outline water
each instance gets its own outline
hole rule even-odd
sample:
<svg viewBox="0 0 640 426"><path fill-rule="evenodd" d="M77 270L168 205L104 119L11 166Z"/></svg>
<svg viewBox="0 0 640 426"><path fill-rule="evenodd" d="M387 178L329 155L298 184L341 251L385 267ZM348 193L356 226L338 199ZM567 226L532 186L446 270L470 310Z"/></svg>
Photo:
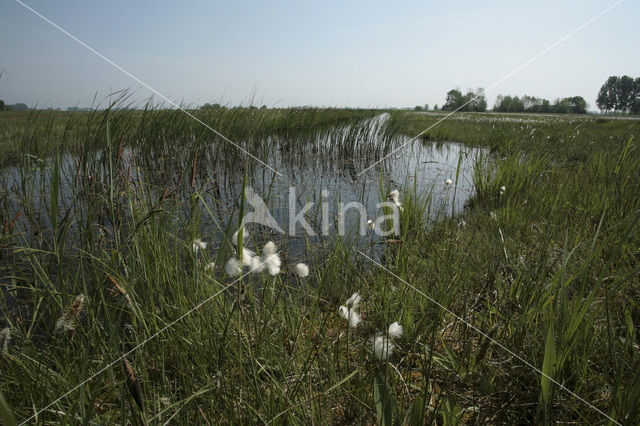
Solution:
<svg viewBox="0 0 640 426"><path fill-rule="evenodd" d="M387 128L388 114L382 114L372 119L319 131L267 138L247 146L247 150L281 173L281 177L251 159L235 164L225 159L224 151L237 149L229 145L217 150L202 140L195 161L192 152L180 146L163 145L154 149L126 147L119 157L113 152L99 152L81 159L73 155L63 155L60 159L60 180L57 224L66 223L67 247L79 246L86 232L94 233L92 241L112 238L115 229L123 230L123 219L131 210L160 199L163 193L170 194L173 222L171 229L190 247L189 223L199 215L198 237L211 243L209 253L215 253L236 228L246 166L247 183L263 201L284 234L263 225L248 225L250 239L246 245L256 250L269 239L273 239L292 261L308 261L335 242L340 221L344 220L344 239L358 247L373 246L382 239L369 229L360 236L361 221L374 220L384 214L377 204L386 200L386 194L381 194L381 182L385 190L398 188L402 201L415 188L418 194L431 191L432 198L429 209L423 213L426 219L458 213L473 194L472 173L473 161L483 150L452 142L412 142L364 173L360 173L396 147L402 146L410 140L404 136L390 134ZM0 211L9 211L9 223L18 212L23 212L16 221L14 230L24 244L44 248L50 246L54 233L50 201L53 161L38 160L29 168L10 167L0 171ZM308 203L313 203L304 217L312 231L290 226L291 215L300 211ZM339 202L345 205L350 202L360 203L367 212L363 220L354 208L340 215ZM105 199L113 199L118 211L105 208ZM455 182L448 188L443 184L448 178ZM323 235L323 220L330 225ZM119 185L109 185L119 175Z"/></svg>

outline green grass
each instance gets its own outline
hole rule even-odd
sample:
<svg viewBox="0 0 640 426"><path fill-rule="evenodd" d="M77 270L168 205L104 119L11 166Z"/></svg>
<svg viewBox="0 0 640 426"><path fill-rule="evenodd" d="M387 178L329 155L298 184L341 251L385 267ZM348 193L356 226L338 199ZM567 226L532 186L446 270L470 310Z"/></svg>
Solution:
<svg viewBox="0 0 640 426"><path fill-rule="evenodd" d="M282 275L252 275L235 284L222 272L231 248L225 243L196 255L190 250L193 238L200 237L203 222L216 220L212 184L192 185L195 160L182 164L185 178L145 185L132 182L120 153L120 139L148 154L149 165L168 154L195 159L202 140L216 140L178 112L152 109L146 111L114 111L107 122L107 113L47 116L44 112L3 129L3 153L11 153L23 174L49 176L51 185L35 186L18 201L31 225L29 234L12 227L16 201L0 193L0 276L4 321L13 336L0 364L0 389L3 413L10 410L19 422L74 389L38 416L38 423L162 423L372 423L376 421L451 424L470 423L608 423L606 418L552 382L560 383L621 423L638 424L640 389L639 346L640 190L640 156L636 121L546 119L530 122L492 120L496 115L462 114L444 122L428 132L427 139L452 140L490 148L491 153L476 160L474 179L477 193L459 217L442 211L438 221L427 221L423 212L432 208L432 193L402 187L401 243L385 245L384 264L399 280L354 251L347 240L333 239L324 247L308 247L316 266L303 281L292 274L293 262L285 257ZM231 110L200 113L215 129L254 148L262 136L294 134L372 116L375 112L328 110ZM77 183L78 193L65 206L58 191L61 163L42 164L24 153L41 158L58 150L86 153L82 171L101 170L95 182ZM371 338L397 320L406 328L389 363L377 362L371 351ZM393 112L389 130L413 136L437 120L424 114ZM349 330L336 310L355 291L362 293L362 324ZM75 331L55 334L55 324L79 293L87 297ZM237 168L239 155L219 140L215 151L230 157L223 165ZM137 378L137 386L128 379L122 362L110 363L130 351L126 358ZM481 338L475 328L490 334L513 354ZM346 144L335 155L352 156L357 148ZM207 273L203 263L215 257L217 269ZM523 358L554 380L546 379L516 357ZM233 223L219 223L220 230L232 234ZM381 177L381 199L391 189ZM35 198L45 201L36 215ZM111 276L126 293L126 297L112 284ZM135 402L139 388L144 408ZM87 154L105 149L105 157ZM181 317L204 300L206 304Z"/></svg>

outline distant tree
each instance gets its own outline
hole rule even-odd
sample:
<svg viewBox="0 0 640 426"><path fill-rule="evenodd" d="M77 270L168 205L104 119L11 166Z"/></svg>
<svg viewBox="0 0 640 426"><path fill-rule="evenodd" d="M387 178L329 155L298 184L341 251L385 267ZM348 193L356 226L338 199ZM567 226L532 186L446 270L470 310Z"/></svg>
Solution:
<svg viewBox="0 0 640 426"><path fill-rule="evenodd" d="M496 103L494 105L494 111L503 112L524 112L525 108L524 103L518 96L512 97L508 95L506 96L498 95L496 99Z"/></svg>
<svg viewBox="0 0 640 426"><path fill-rule="evenodd" d="M263 105L259 108L262 110L267 109L267 106L265 105Z"/></svg>
<svg viewBox="0 0 640 426"><path fill-rule="evenodd" d="M615 109L616 103L616 89L618 81L618 77L614 76L610 76L606 81L601 87L596 100L596 104L600 110L607 112Z"/></svg>
<svg viewBox="0 0 640 426"><path fill-rule="evenodd" d="M620 111L628 112L631 110L631 106L633 102L634 80L630 76L624 75L618 79L618 84L616 88L616 109Z"/></svg>
<svg viewBox="0 0 640 426"><path fill-rule="evenodd" d="M429 105L427 102L424 106L424 110L428 111L429 109Z"/></svg>
<svg viewBox="0 0 640 426"><path fill-rule="evenodd" d="M26 111L29 109L27 105L23 103L18 103L11 105L11 109L15 111Z"/></svg>
<svg viewBox="0 0 640 426"><path fill-rule="evenodd" d="M5 107L5 104L3 100L0 100L0 111L4 111Z"/></svg>
<svg viewBox="0 0 640 426"><path fill-rule="evenodd" d="M640 77L639 77L634 80L634 85L632 98L630 110L631 113L636 115L640 114Z"/></svg>
<svg viewBox="0 0 640 426"><path fill-rule="evenodd" d="M453 89L447 92L447 96L446 101L442 109L450 111L455 110L461 107L465 102L464 97L461 91L456 89Z"/></svg>
<svg viewBox="0 0 640 426"><path fill-rule="evenodd" d="M575 96L570 98L566 98L569 102L571 106L570 107L571 112L575 114L585 114L587 111L588 105L586 101L583 97L579 96Z"/></svg>
<svg viewBox="0 0 640 426"><path fill-rule="evenodd" d="M414 110L418 111L422 111L423 109L424 108L420 105L418 105L414 107Z"/></svg>
<svg viewBox="0 0 640 426"><path fill-rule="evenodd" d="M553 106L553 111L557 113L565 114L571 112L571 103L568 98L564 98L562 99L556 99Z"/></svg>
<svg viewBox="0 0 640 426"><path fill-rule="evenodd" d="M206 103L200 107L200 109L205 110L213 109L217 109L221 108L221 104L217 103L212 104Z"/></svg>
<svg viewBox="0 0 640 426"><path fill-rule="evenodd" d="M439 105L435 104L433 110L436 111L438 110L438 106Z"/></svg>

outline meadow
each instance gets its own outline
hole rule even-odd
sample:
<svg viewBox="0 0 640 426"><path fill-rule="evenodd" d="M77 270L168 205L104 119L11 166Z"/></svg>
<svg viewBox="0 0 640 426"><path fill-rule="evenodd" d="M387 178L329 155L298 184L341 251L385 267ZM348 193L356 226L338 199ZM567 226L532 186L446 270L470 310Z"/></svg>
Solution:
<svg viewBox="0 0 640 426"><path fill-rule="evenodd" d="M4 424L19 423L215 424L219 423L506 424L530 423L633 424L640 423L640 305L640 178L639 121L593 117L471 113L451 115L398 152L393 150L445 117L441 114L398 111L319 109L226 109L189 112L283 175L260 164L182 112L154 107L129 110L123 97L110 110L78 113L0 113L0 254L1 316L0 411ZM288 185L298 188L298 203L320 198L319 189L328 186L333 213L338 202L357 200L368 206L398 189L402 203L399 236L373 238L355 235L359 222L353 219L346 235L310 236L301 230L286 236L258 226L248 226L243 238L233 238L245 211L246 189L253 186L275 212L284 202ZM245 248L264 253L267 241L275 242L282 263L277 272L230 274L227 261ZM438 165L423 159L424 151L450 161L440 173L428 174ZM320 209L307 213L310 224L320 223ZM356 291L362 300L350 306L347 301ZM309 265L309 274L300 273L297 263ZM412 157L400 157L405 150L420 152ZM384 157L364 175L358 173ZM275 218L287 221L284 210Z"/></svg>

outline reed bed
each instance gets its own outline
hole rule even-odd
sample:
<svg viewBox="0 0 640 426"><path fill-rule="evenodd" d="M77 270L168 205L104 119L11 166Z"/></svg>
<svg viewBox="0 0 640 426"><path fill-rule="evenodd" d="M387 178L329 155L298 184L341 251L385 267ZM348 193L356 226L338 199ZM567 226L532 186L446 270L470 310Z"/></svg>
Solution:
<svg viewBox="0 0 640 426"><path fill-rule="evenodd" d="M409 177L399 190L403 208L399 236L372 242L366 249L356 246L352 235L313 240L301 234L291 237L251 229L240 245L258 252L269 239L281 250L281 272L229 277L224 265L237 249L231 241L243 211L247 182L261 181L266 189L277 178L177 111L149 108L139 111L117 109L70 115L39 112L2 126L4 174L0 174L0 282L2 289L0 410L4 422L63 423L342 423L429 424L557 422L610 423L638 424L640 392L639 344L640 164L636 122L597 120L490 121L495 115L463 114L438 125L418 143L456 141L489 148L474 160L474 195L460 215L435 202L436 187L418 190ZM379 111L341 110L246 110L196 111L197 116L265 161L325 164L349 160L359 168L392 151L391 136L417 134L438 118L395 110L375 138L356 124L379 115ZM361 321L353 328L338 310L356 291L361 298L356 311ZM396 187L383 168L376 169L380 201ZM382 353L375 337L388 337L394 352ZM295 274L299 261L311 265L309 276ZM295 253L285 251L292 237L305 249ZM210 242L194 251L196 237ZM215 229L216 237L203 235L203 229ZM137 173L152 168L156 174Z"/></svg>

